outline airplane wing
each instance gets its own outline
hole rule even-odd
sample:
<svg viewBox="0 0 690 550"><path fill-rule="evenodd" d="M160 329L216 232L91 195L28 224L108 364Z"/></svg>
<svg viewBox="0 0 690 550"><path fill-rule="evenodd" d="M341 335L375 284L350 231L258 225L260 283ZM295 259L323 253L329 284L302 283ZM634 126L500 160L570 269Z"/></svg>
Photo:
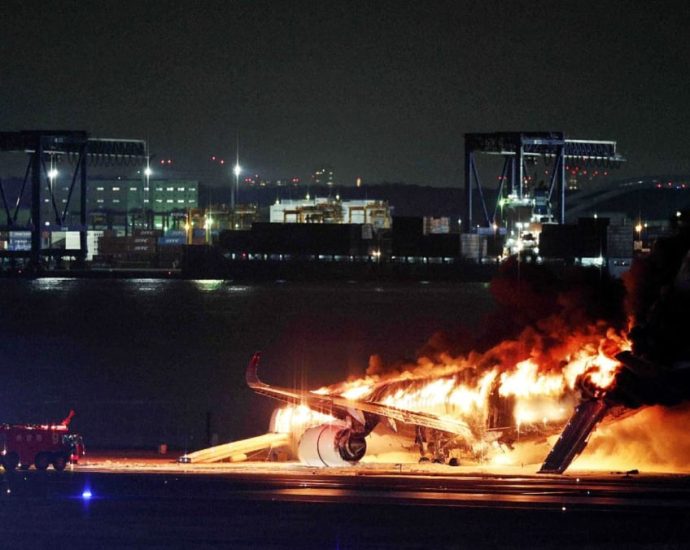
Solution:
<svg viewBox="0 0 690 550"><path fill-rule="evenodd" d="M246 380L249 387L258 393L280 400L288 402L299 402L312 409L338 412L340 416L349 416L363 424L363 413L369 413L387 419L446 432L469 438L472 434L466 423L452 418L444 418L431 414L403 409L375 402L352 400L334 395L322 395L311 392L271 386L263 382L258 378L257 371L261 354L256 352L247 367Z"/></svg>

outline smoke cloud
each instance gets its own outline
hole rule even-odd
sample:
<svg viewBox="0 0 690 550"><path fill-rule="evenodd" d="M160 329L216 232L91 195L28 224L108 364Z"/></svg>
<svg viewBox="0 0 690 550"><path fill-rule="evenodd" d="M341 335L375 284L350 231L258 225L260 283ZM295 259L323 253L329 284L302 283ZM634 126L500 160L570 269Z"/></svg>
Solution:
<svg viewBox="0 0 690 550"><path fill-rule="evenodd" d="M690 269L690 225L680 226L676 235L658 241L649 257L637 260L624 278L627 293L626 306L635 322L630 334L635 355L669 366L679 362L690 362Z"/></svg>
<svg viewBox="0 0 690 550"><path fill-rule="evenodd" d="M690 421L690 402L678 406L669 408L660 406L649 407L639 410L634 414L620 420L601 424L593 434L585 450L572 465L572 469L591 469L625 471L636 469L655 472L690 472L688 461L690 454L690 440L687 436L687 426Z"/></svg>

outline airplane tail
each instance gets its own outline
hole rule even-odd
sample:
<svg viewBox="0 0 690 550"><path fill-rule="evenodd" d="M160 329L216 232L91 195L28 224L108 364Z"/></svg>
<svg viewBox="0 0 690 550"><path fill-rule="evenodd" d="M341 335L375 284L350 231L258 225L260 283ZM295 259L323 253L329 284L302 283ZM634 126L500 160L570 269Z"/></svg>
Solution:
<svg viewBox="0 0 690 550"><path fill-rule="evenodd" d="M245 375L247 384L250 388L254 388L262 386L263 384L259 379L257 374L258 368L259 363L261 358L261 352L256 352L253 356L248 365Z"/></svg>

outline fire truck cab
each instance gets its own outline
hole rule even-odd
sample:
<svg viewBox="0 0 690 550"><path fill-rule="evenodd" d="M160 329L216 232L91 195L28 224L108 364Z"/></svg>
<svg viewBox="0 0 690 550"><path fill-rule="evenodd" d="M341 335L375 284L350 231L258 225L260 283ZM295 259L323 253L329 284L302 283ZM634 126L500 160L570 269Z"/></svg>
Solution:
<svg viewBox="0 0 690 550"><path fill-rule="evenodd" d="M75 412L70 411L70 415L59 424L47 424L43 425L23 424L18 425L0 424L0 463L6 471L11 471L17 468L28 469L32 464L39 470L46 470L51 464L55 470L62 471L68 463L76 463L85 453L83 441L80 435L69 432L69 423Z"/></svg>

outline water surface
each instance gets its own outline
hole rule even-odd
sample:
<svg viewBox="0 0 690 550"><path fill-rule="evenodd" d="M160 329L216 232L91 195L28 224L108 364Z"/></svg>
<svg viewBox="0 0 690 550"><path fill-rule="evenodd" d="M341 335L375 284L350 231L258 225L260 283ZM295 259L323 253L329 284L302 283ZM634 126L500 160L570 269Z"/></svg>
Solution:
<svg viewBox="0 0 690 550"><path fill-rule="evenodd" d="M227 281L47 279L29 280L1 279L0 284L0 373L0 422L42 421L60 419L72 407L78 412L73 424L93 447L153 447L162 442L182 448L203 447L210 432L223 441L264 433L275 401L256 395L244 386L244 368L254 351L264 351L261 376L272 383L313 388L363 373L371 354L380 354L385 361L412 359L434 332L474 326L493 305L486 284L366 284L348 283L320 284L273 283L241 286Z"/></svg>

